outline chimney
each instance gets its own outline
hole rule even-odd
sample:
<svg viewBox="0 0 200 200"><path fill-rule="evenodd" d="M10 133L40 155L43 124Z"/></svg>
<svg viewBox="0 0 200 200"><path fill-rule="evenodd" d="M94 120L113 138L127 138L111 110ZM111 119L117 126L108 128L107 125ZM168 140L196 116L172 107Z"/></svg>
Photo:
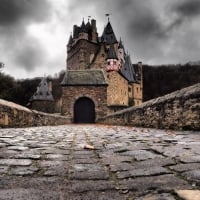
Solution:
<svg viewBox="0 0 200 200"><path fill-rule="evenodd" d="M92 31L92 42L97 43L97 39L98 37L96 25L96 20L92 19L91 21Z"/></svg>

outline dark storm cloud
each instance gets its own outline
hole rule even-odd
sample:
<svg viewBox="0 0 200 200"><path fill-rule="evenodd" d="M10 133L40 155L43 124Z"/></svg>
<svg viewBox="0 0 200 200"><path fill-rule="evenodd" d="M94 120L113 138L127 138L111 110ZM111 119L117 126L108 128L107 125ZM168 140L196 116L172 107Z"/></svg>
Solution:
<svg viewBox="0 0 200 200"><path fill-rule="evenodd" d="M144 2L137 0L127 0L123 1L117 0L115 3L113 0L113 5L115 4L117 12L114 13L114 17L117 17L119 21L121 18L121 21L120 26L121 24L124 26L124 30L126 30L129 34L138 38L143 37L149 36L154 37L163 37L165 34L163 30L163 26L158 17L157 17L151 4L144 4Z"/></svg>
<svg viewBox="0 0 200 200"><path fill-rule="evenodd" d="M105 13L111 13L110 20L112 24L114 30L119 40L120 36L124 42L125 48L132 56L134 55L133 60L138 60L147 59L152 57L156 54L158 55L161 51L161 47L160 43L163 43L168 37L167 25L160 19L158 10L160 9L159 5L156 7L151 3L152 1L145 2L140 0L108 0L106 1L93 1L93 7L96 11L96 15L101 19L105 19L106 24ZM85 5L92 5L91 0L82 0L81 8L84 10ZM73 12L76 12L78 2L76 1L71 2L73 8L74 8ZM147 48L151 46L152 48Z"/></svg>
<svg viewBox="0 0 200 200"><path fill-rule="evenodd" d="M200 49L197 42L190 50L190 56L188 53L188 49L186 45L191 39L191 34L196 41L200 30L196 26L200 12L200 0L167 0L163 1L159 0L147 0L149 1L141 0L106 0L102 1L90 0L83 0L80 2L75 0L70 2L72 13L79 15L78 13L83 13L83 15L92 15L88 13L84 11L94 11L95 15L94 18L96 17L102 21L106 24L105 13L111 13L110 20L118 40L120 36L124 42L125 47L131 54L133 60L139 60L152 63L162 63L160 64L185 61L192 55L192 59L198 58L196 49ZM98 19L97 24L97 28L99 23ZM101 34L101 31L97 31Z"/></svg>
<svg viewBox="0 0 200 200"><path fill-rule="evenodd" d="M198 0L183 0L185 1L181 1L176 4L174 8L174 12L175 10L181 17L192 18L197 16L200 15L200 1Z"/></svg>
<svg viewBox="0 0 200 200"><path fill-rule="evenodd" d="M39 66L42 61L45 57L45 52L40 43L40 42L28 34L27 29L28 26L34 23L40 23L44 22L50 18L51 4L46 0L0 0L0 31L1 35L0 40L0 53L11 57L15 61L14 65L18 66L25 69L25 70L30 71Z"/></svg>
<svg viewBox="0 0 200 200"><path fill-rule="evenodd" d="M96 15L97 15L103 19L105 15L107 12L111 14L110 18L111 18L112 23L113 23L117 22L118 26L115 26L118 28L130 33L130 35L134 35L139 37L143 37L144 36L149 35L157 37L161 37L165 35L162 24L159 20L159 19L154 13L154 11L151 5L151 4L146 5L143 1L139 0L114 0L100 1L82 0L80 4L78 4L77 0L71 3L71 8L76 12L79 6L84 10L84 7L95 4L94 8L96 9ZM119 25L120 22L120 27Z"/></svg>
<svg viewBox="0 0 200 200"><path fill-rule="evenodd" d="M50 4L45 0L1 0L0 3L0 26L4 26L15 25L22 22L31 21L39 22L45 20L49 14L49 10Z"/></svg>
<svg viewBox="0 0 200 200"><path fill-rule="evenodd" d="M176 16L174 20L169 27L170 30L170 28L172 29L177 27L183 24L184 23L196 18L200 16L200 1L198 0L189 0L191 1L185 0L181 0L183 1L177 1L177 3L171 7L171 12L174 14L176 14Z"/></svg>

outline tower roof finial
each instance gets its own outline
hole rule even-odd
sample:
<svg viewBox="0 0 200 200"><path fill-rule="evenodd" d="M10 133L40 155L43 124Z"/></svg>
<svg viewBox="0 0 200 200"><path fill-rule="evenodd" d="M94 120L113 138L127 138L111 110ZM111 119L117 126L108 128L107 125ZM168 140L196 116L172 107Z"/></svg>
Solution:
<svg viewBox="0 0 200 200"><path fill-rule="evenodd" d="M106 13L105 15L108 19L108 23L110 19L109 15L110 17L111 14L110 13Z"/></svg>

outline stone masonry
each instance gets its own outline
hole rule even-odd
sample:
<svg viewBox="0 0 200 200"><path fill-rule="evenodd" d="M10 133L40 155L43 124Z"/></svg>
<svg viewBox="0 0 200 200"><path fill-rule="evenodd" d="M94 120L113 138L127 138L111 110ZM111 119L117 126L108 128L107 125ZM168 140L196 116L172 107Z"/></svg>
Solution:
<svg viewBox="0 0 200 200"><path fill-rule="evenodd" d="M200 130L200 83L197 84L161 97L148 101L144 103L140 106L128 108L123 110L107 116L97 121L101 123L122 125L136 126L149 127L171 129L183 129Z"/></svg>
<svg viewBox="0 0 200 200"><path fill-rule="evenodd" d="M103 86L75 86L77 87L71 86L66 86L68 87L63 87L62 104L62 111L64 115L68 116L69 119L72 123L73 121L73 111L75 102L81 97L87 97L91 99L94 103L95 104L96 118L97 119L103 116L107 113L107 98L106 94L107 90L107 87Z"/></svg>
<svg viewBox="0 0 200 200"><path fill-rule="evenodd" d="M31 110L25 107L18 105L14 103L10 102L0 99L0 127L28 127L33 126L52 125L57 125L66 124L69 120L65 117L58 115L49 114L40 112L33 110Z"/></svg>
<svg viewBox="0 0 200 200"><path fill-rule="evenodd" d="M199 132L185 131L170 131L138 128L134 127L95 125L74 125L70 124L65 126L53 126L12 129L0 129L0 199L3 200L30 200L97 200L185 200L199 200L200 194L200 137ZM86 145L91 145L95 149L88 149Z"/></svg>

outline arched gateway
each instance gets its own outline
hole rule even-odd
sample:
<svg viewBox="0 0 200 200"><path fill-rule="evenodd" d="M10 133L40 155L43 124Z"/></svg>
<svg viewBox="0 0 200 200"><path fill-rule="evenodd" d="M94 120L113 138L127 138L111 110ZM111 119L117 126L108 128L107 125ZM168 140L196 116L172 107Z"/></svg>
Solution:
<svg viewBox="0 0 200 200"><path fill-rule="evenodd" d="M95 123L95 105L93 101L89 98L85 97L81 97L75 102L74 107L74 123Z"/></svg>

